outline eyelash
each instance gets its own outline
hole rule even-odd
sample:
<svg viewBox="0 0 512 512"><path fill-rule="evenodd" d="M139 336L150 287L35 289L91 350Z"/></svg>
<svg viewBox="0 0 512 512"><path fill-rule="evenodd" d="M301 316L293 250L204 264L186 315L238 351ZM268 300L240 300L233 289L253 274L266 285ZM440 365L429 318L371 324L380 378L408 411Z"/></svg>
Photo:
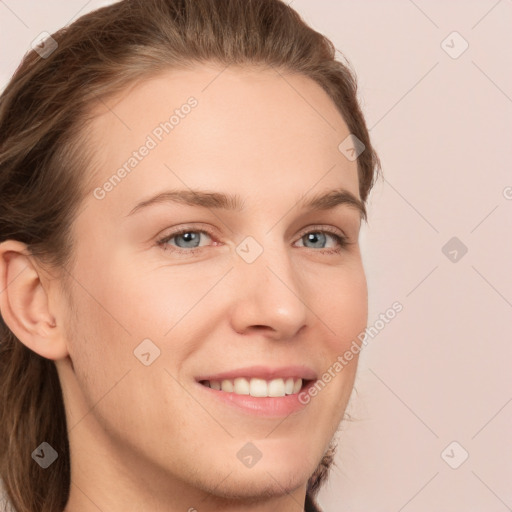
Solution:
<svg viewBox="0 0 512 512"><path fill-rule="evenodd" d="M157 241L157 245L161 247L163 251L170 251L174 253L192 255L206 247L199 247L187 249L179 248L166 244L175 237L176 237L186 233L201 233L206 235L213 239L213 234L206 230L189 227L186 227L167 235L163 238ZM332 229L314 229L314 228L302 234L299 240L312 233L327 233L335 239L338 245L337 248L325 249L310 249L316 252L327 255L341 253L350 243L347 237Z"/></svg>

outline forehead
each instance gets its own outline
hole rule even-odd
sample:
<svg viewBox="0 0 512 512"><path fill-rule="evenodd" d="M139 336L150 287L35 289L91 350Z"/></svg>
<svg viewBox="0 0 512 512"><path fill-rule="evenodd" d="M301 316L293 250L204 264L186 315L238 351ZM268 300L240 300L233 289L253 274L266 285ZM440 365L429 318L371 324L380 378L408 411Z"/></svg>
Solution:
<svg viewBox="0 0 512 512"><path fill-rule="evenodd" d="M233 193L264 198L284 199L283 192L288 190L294 195L342 186L358 197L357 162L348 160L337 148L349 134L347 126L331 99L316 82L302 75L285 73L271 68L230 66L199 65L192 69L166 71L133 87L110 99L95 106L95 117L89 128L93 149L91 166L94 187L101 187L110 180L109 192L102 203L107 202L120 213L139 199L167 186L225 190L228 185Z"/></svg>

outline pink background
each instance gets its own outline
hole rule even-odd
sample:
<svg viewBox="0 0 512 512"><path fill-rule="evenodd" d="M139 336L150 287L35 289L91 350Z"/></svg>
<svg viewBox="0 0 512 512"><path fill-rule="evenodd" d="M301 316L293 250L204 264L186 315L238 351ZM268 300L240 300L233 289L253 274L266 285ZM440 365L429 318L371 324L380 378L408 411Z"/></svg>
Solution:
<svg viewBox="0 0 512 512"><path fill-rule="evenodd" d="M359 80L360 93L371 136L383 164L384 180L379 180L369 200L369 224L363 227L361 241L370 294L369 326L397 300L405 308L370 341L362 353L354 393L348 410L357 420L342 424L336 465L319 499L326 512L400 511L500 512L512 509L512 386L510 369L512 361L512 243L512 148L512 0L450 1L293 0L291 4L313 28L326 34L354 66ZM32 40L44 30L50 33L86 12L111 2L76 0L6 0L0 3L0 89L6 84ZM441 249L453 236L458 238L458 246ZM461 258L461 244L468 248Z"/></svg>

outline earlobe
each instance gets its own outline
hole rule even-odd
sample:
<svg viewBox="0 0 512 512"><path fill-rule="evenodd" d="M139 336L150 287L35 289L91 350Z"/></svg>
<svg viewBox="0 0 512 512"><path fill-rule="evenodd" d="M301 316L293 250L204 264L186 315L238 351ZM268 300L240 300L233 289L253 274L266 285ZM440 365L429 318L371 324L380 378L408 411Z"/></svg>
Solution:
<svg viewBox="0 0 512 512"><path fill-rule="evenodd" d="M35 264L25 243L13 240L8 240L0 243L0 312L5 323L17 338L30 349L44 358L55 360L62 359L68 355L64 332L50 310L48 292L43 285L41 269Z"/></svg>

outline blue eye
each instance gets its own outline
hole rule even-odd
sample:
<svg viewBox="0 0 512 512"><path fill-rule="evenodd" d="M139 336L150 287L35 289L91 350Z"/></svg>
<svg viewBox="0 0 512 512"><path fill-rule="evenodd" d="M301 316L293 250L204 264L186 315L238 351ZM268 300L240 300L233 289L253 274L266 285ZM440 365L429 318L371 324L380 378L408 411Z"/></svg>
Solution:
<svg viewBox="0 0 512 512"><path fill-rule="evenodd" d="M192 254L200 250L205 246L200 246L201 235L205 235L209 238L213 237L208 231L185 228L168 235L156 243L166 251L169 251L186 254ZM303 241L303 243L311 243L315 246L306 248L318 249L325 254L339 253L350 243L346 236L323 229L325 230L315 230L309 231L302 235L299 240ZM335 241L335 247L331 248L327 248L323 247L328 241L329 236Z"/></svg>
<svg viewBox="0 0 512 512"><path fill-rule="evenodd" d="M172 233L157 242L158 245L162 247L166 251L170 251L180 253L188 254L195 253L202 248L199 246L201 235L206 235L207 237L211 237L207 231L187 228L185 228ZM174 241L174 244L170 244L171 241Z"/></svg>
<svg viewBox="0 0 512 512"><path fill-rule="evenodd" d="M185 231L180 233L173 235L169 240L175 239L178 247L183 248L197 248L200 240L201 235L206 233L202 231Z"/></svg>
<svg viewBox="0 0 512 512"><path fill-rule="evenodd" d="M348 244L346 237L327 231L320 230L318 231L311 231L301 237L301 240L306 240L315 244L325 244L328 237L330 237L334 239L339 246L332 249L327 248L324 252L329 253L338 252ZM314 248L325 249L324 247L312 247Z"/></svg>

